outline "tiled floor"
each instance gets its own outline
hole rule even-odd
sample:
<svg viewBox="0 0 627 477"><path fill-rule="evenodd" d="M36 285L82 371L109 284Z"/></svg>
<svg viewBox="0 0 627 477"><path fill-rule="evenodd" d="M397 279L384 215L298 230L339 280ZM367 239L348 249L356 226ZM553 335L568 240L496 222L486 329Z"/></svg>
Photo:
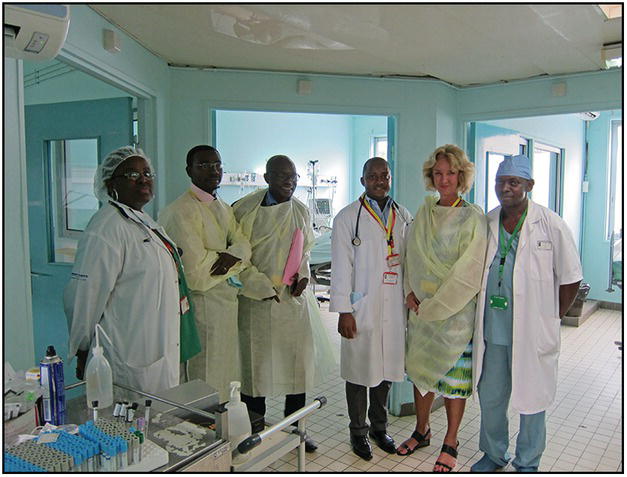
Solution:
<svg viewBox="0 0 627 477"><path fill-rule="evenodd" d="M547 446L539 466L541 472L611 472L622 471L622 356L614 342L622 337L622 317L620 312L600 309L579 328L562 326L562 350L560 358L559 382L556 401L547 413ZM434 411L431 418L432 444L406 457L386 454L373 444L374 458L370 461L364 461L352 453L349 442L348 423L344 392L344 382L339 376L338 368L327 380L308 395L308 401L317 396L326 396L328 404L317 411L308 419L308 432L320 446L314 454L307 454L306 471L314 472L431 472L439 451L446 428L446 418L443 407ZM479 405L472 397L468 402L459 434L459 458L455 471L468 472L470 466L483 454L478 450L479 432ZM410 416L398 417L390 416L388 433L399 443L408 438L415 425L415 418ZM324 304L321 309L324 323L335 347L339 364L339 336L337 332L337 314L328 312L328 307ZM297 463L296 450L269 466L266 471L295 472ZM268 421L275 422L282 418L283 399L268 399ZM514 452L519 420L512 414L510 418L510 453ZM504 471L514 471L510 464Z"/></svg>

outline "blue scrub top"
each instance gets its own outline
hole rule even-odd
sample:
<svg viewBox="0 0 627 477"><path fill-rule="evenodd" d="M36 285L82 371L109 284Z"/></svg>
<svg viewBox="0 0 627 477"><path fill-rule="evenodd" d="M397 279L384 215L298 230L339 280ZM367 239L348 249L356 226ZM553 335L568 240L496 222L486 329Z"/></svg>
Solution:
<svg viewBox="0 0 627 477"><path fill-rule="evenodd" d="M484 314L484 341L487 343L507 346L511 346L512 342L513 312L513 272L519 236L519 233L512 242L512 246L506 258L500 290L498 284L498 272L500 260L499 246L490 267L487 284L485 309ZM506 297L508 302L508 308L505 310L490 308L489 299L491 295L498 295ZM499 226L500 232L504 234L505 242L509 241L511 235Z"/></svg>
<svg viewBox="0 0 627 477"><path fill-rule="evenodd" d="M382 211L377 201L371 198L366 195L365 197L369 204L384 224L387 224L389 214L391 207L392 201L391 197L389 197Z"/></svg>

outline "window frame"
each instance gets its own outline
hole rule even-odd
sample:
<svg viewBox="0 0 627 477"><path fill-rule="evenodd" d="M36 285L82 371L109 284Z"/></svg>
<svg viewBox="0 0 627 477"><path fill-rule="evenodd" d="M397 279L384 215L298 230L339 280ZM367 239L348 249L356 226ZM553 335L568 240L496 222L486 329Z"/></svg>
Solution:
<svg viewBox="0 0 627 477"><path fill-rule="evenodd" d="M385 151L386 150L385 156L380 156L378 157L383 157L386 161L388 160L387 155L387 149L388 137L387 135L381 136L382 135L378 135L376 136L372 136L371 141L371 148L370 146L371 151L370 156L373 157L377 155L376 153L377 147L377 143L385 141L386 145Z"/></svg>
<svg viewBox="0 0 627 477"><path fill-rule="evenodd" d="M563 169L565 149L533 139L529 139L529 150L533 151L531 158L532 172L532 177L534 177L533 164L535 160L536 149L552 154L556 154L555 163L555 168L551 167L551 172L555 174L549 184L549 208L561 216L563 212ZM531 198L533 201L533 189L531 192Z"/></svg>
<svg viewBox="0 0 627 477"><path fill-rule="evenodd" d="M608 194L606 206L606 214L605 221L606 225L605 236L606 240L611 240L615 232L615 222L614 218L615 214L617 183L618 178L616 173L618 162L622 157L618 158L622 151L618 151L618 129L621 128L621 134L623 134L622 127L622 119L611 119L609 131L610 133L610 147L608 153L608 173L607 180ZM622 235L622 226L621 228L621 237Z"/></svg>
<svg viewBox="0 0 627 477"><path fill-rule="evenodd" d="M71 262L58 261L56 254L58 245L56 241L63 240L79 241L84 231L70 228L67 205L68 189L68 184L66 172L68 167L67 154L67 142L78 140L95 140L96 152L96 168L100 163L100 155L101 139L98 135L89 137L77 137L57 139L48 139L44 141L46 156L45 167L46 187L48 199L47 213L48 245L49 243L48 260L50 264L66 264ZM103 205L98 201L98 211Z"/></svg>

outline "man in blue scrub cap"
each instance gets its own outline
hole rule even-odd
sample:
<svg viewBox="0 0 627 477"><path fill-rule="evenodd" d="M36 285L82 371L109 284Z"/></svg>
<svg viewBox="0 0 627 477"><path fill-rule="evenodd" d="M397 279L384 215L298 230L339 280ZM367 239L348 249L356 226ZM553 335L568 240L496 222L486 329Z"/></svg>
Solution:
<svg viewBox="0 0 627 477"><path fill-rule="evenodd" d="M473 346L473 386L478 392L481 409L480 447L485 455L470 468L474 472L493 472L509 463L508 404L520 414L520 426L513 465L518 472L537 472L546 441L545 411L553 402L556 394L560 335L560 319L572 305L582 278L582 272L577 249L568 225L555 213L527 198L534 186L529 159L524 154L505 158L497 170L495 191L501 205L488 213L488 247L481 291L478 297Z"/></svg>

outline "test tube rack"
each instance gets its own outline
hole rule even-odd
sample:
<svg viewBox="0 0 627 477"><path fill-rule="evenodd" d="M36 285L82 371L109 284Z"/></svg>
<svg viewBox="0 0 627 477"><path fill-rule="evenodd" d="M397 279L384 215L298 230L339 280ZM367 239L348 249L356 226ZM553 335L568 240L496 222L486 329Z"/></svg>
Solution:
<svg viewBox="0 0 627 477"><path fill-rule="evenodd" d="M73 435L61 430L53 430L42 433L35 439L26 441L6 449L3 458L5 471L26 472L65 472L74 471L91 472L95 471L106 472L125 471L129 468L140 471L149 471L166 464L168 460L167 452L147 440L144 444L143 434L130 429L123 423L100 417L96 422L89 421L79 427L79 435ZM142 463L142 455L147 449L149 459Z"/></svg>

